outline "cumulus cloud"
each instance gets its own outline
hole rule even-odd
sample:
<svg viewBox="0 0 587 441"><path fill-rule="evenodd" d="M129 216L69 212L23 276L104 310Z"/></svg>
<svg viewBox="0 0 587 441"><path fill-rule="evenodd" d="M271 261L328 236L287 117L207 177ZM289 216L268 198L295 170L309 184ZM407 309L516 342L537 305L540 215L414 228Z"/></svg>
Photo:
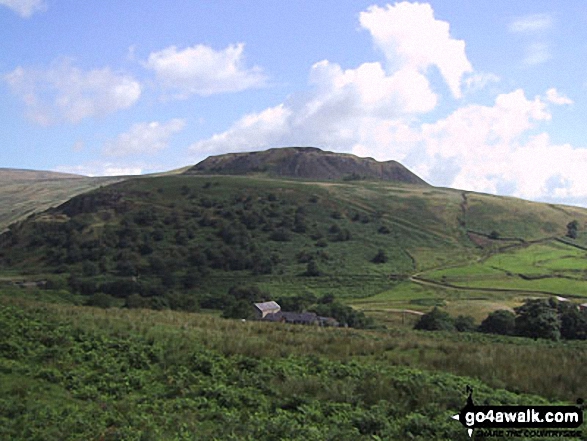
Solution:
<svg viewBox="0 0 587 441"><path fill-rule="evenodd" d="M24 18L28 18L36 12L45 11L47 6L44 0L0 0L0 4L7 7L11 9L19 15Z"/></svg>
<svg viewBox="0 0 587 441"><path fill-rule="evenodd" d="M386 58L396 68L387 70L380 62L364 63L354 69L343 70L339 64L325 60L315 63L310 70L309 82L313 89L310 94L291 97L288 101L260 112L246 115L226 131L195 143L190 148L196 154L225 151L246 150L252 147L259 148L282 144L297 145L337 146L340 150L351 150L361 137L370 135L371 128L382 137L386 119L410 117L428 112L436 107L439 98L431 89L425 70L432 65L438 66L455 96L460 96L460 76L472 69L464 53L464 43L450 37L447 23L435 20L430 6L406 3L401 3L393 7L381 8L373 7L361 14L361 25L371 33L378 47L384 51ZM447 59L429 50L428 45L434 43L436 49L454 61L457 67L447 65ZM412 43L406 45L404 39Z"/></svg>
<svg viewBox="0 0 587 441"><path fill-rule="evenodd" d="M468 91L480 89L501 80L495 74L474 72L466 57L463 42L450 38L448 24L434 19L430 5L399 3L394 6L372 7L361 15L361 24L372 33L374 41L385 57L385 62L364 63L355 68L345 69L328 59L315 63L310 70L309 80L312 90L303 94L294 94L278 105L244 116L225 131L194 143L190 149L195 156L233 151L243 151L290 145L310 145L385 160L396 159L433 184L489 193L514 195L525 198L587 204L587 176L582 169L587 162L587 149L553 144L542 128L552 117L549 106L571 104L572 100L552 88L540 96L530 97L521 89L496 95L491 105L466 104L440 119L431 121L430 112L435 109L440 98L430 87L427 68L436 65L449 86L451 96L460 97L462 86ZM432 43L436 44L434 52L425 48ZM419 118L424 115L429 122L422 123Z"/></svg>
<svg viewBox="0 0 587 441"><path fill-rule="evenodd" d="M3 76L4 81L9 85L14 93L22 98L27 108L29 117L41 125L47 125L63 121L76 123L88 117L101 116L132 106L139 98L141 94L141 85L128 75L114 72L108 67L88 71L84 71L71 65L71 60L59 60L46 70L25 69L19 66L13 71Z"/></svg>
<svg viewBox="0 0 587 441"><path fill-rule="evenodd" d="M182 119L173 119L165 123L155 122L144 122L135 124L126 132L119 135L113 140L107 142L104 148L104 154L111 156L124 156L145 153L152 154L164 149L168 146L169 139L174 134L182 130L185 126L185 121Z"/></svg>
<svg viewBox="0 0 587 441"><path fill-rule="evenodd" d="M436 66L447 83L453 95L458 98L461 96L461 79L464 74L472 71L472 67L465 53L465 41L451 38L448 22L435 19L432 7L428 4L402 2L393 6L389 5L385 7L372 6L360 14L360 24L370 32L378 48L382 50L391 66L400 64L403 68L424 72L431 66Z"/></svg>
<svg viewBox="0 0 587 441"><path fill-rule="evenodd" d="M155 71L157 77L163 87L169 89L175 93L174 98L186 98L194 94L204 96L229 92L236 92L251 88L263 87L268 79L259 66L247 68L244 62L244 43L238 43L218 51L208 46L198 45L179 50L174 46L150 54L144 66Z"/></svg>
<svg viewBox="0 0 587 441"><path fill-rule="evenodd" d="M559 94L559 92L555 89L557 88L552 88L546 91L546 99L550 102L557 105L568 105L573 104L573 101L569 98L564 95Z"/></svg>

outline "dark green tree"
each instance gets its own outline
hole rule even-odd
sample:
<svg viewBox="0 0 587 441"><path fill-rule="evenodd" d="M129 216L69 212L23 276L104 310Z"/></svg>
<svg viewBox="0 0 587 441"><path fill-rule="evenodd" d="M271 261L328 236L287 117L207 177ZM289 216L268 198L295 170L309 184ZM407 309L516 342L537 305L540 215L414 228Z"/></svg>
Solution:
<svg viewBox="0 0 587 441"><path fill-rule="evenodd" d="M561 326L560 330L562 338L571 340L575 339L582 340L587 340L587 310L579 310L575 305L568 302L560 302L559 307Z"/></svg>
<svg viewBox="0 0 587 441"><path fill-rule="evenodd" d="M459 332L472 332L476 330L476 326L473 317L469 316L460 315L454 319L454 325L455 329Z"/></svg>
<svg viewBox="0 0 587 441"><path fill-rule="evenodd" d="M567 224L567 232L566 236L570 238L575 239L577 236L578 228L578 224L577 220L573 220Z"/></svg>
<svg viewBox="0 0 587 441"><path fill-rule="evenodd" d="M516 315L515 324L515 332L517 335L534 338L541 338L553 340L558 340L561 335L560 330L561 324L557 309L547 301L540 299L528 299L522 306L515 308Z"/></svg>
<svg viewBox="0 0 587 441"><path fill-rule="evenodd" d="M318 266L318 265L315 260L310 260L307 265L306 272L303 274L309 277L317 277L321 275L322 273Z"/></svg>
<svg viewBox="0 0 587 441"><path fill-rule="evenodd" d="M488 333L506 335L513 335L515 331L515 314L508 310L498 310L489 314L486 319L484 319L479 328L480 332Z"/></svg>
<svg viewBox="0 0 587 441"><path fill-rule="evenodd" d="M447 312L441 311L438 307L434 307L433 310L426 314L422 315L417 323L415 324L414 329L420 330L439 331L445 330L446 331L454 331L455 329L454 321Z"/></svg>
<svg viewBox="0 0 587 441"><path fill-rule="evenodd" d="M388 257L384 250L380 249L379 249L377 253L373 258L371 261L374 263L378 264L385 263L388 261Z"/></svg>

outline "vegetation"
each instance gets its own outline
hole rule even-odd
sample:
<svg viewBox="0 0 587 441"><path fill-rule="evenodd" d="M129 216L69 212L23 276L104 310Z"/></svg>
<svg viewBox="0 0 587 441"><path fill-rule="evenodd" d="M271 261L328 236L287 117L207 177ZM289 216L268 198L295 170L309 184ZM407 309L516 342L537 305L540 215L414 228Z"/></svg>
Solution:
<svg viewBox="0 0 587 441"><path fill-rule="evenodd" d="M537 404L561 400L567 404L586 396L584 355L587 317L574 306L587 296L587 214L585 210L421 186L356 179L330 183L265 178L260 168L256 177L179 175L133 179L77 196L58 207L11 225L0 241L0 439L468 439L465 431L448 417L465 405L465 385L472 385L479 403ZM253 301L277 300L285 311L314 311L355 329L329 329L249 321ZM571 302L547 300L555 295L566 296Z"/></svg>
<svg viewBox="0 0 587 441"><path fill-rule="evenodd" d="M515 308L515 314L507 310L497 310L488 315L477 329L472 317L462 316L453 319L447 312L441 310L436 307L430 312L421 316L413 329L436 331L444 330L449 331L456 330L462 332L478 330L485 333L508 335L514 335L532 338L540 338L553 340L566 339L587 340L587 310L582 310L575 304L568 302L559 302L554 299L529 299L520 306Z"/></svg>
<svg viewBox="0 0 587 441"><path fill-rule="evenodd" d="M398 329L391 332L308 328L302 326L233 321L200 314L79 307L0 297L0 390L0 435L1 439L54 440L84 439L123 440L275 439L310 440L334 439L469 439L462 426L449 418L466 403L465 385L474 387L476 400L488 404L546 404L560 398L567 403L585 394L583 346L565 348L523 339L503 340L482 335L454 339L451 334L441 334L432 339L426 334ZM554 359L568 367L567 375L562 376L546 359Z"/></svg>

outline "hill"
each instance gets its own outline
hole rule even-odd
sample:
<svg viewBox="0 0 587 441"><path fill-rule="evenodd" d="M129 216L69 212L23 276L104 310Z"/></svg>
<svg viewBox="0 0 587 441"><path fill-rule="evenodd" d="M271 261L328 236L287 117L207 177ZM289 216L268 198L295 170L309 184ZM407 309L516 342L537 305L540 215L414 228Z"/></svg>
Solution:
<svg viewBox="0 0 587 441"><path fill-rule="evenodd" d="M198 174L231 175L262 175L278 178L296 178L319 181L328 180L352 180L371 179L413 184L427 185L424 181L396 161L379 162L371 158L360 158L354 155L324 151L314 147L290 147L286 148L275 148L264 151L243 153L233 153L209 157L185 172L189 175Z"/></svg>
<svg viewBox="0 0 587 441"><path fill-rule="evenodd" d="M315 305L326 295L337 298L386 323L395 310L427 310L434 305L443 305L456 315L465 312L479 319L490 310L514 306L530 295L559 295L578 298L587 297L587 283L584 279L587 210L432 187L379 181L318 182L245 176L207 176L185 175L134 178L79 195L58 207L36 215L14 226L0 238L0 262L5 270L40 278L84 296L88 302L108 296L110 304L195 310L202 308L223 309L227 315L237 316L254 300L295 298L299 307ZM567 225L575 219L580 227L576 239L567 237ZM230 291L230 287L245 287L253 285L259 289Z"/></svg>
<svg viewBox="0 0 587 441"><path fill-rule="evenodd" d="M117 182L121 178L95 178L71 174L43 171L0 168L0 232L4 231L10 224L34 213L39 212L62 203L77 195L88 191L99 186Z"/></svg>

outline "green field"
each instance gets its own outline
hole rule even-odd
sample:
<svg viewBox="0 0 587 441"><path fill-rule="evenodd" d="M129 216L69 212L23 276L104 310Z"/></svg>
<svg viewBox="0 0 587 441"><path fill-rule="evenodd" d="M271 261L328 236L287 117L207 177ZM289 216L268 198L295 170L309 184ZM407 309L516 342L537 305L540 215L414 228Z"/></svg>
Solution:
<svg viewBox="0 0 587 441"><path fill-rule="evenodd" d="M578 299L587 297L587 251L555 240L552 240L497 253L488 258L464 266L441 269L420 273L418 277L445 285L455 287L476 289L474 288L516 291L527 294L554 294Z"/></svg>

